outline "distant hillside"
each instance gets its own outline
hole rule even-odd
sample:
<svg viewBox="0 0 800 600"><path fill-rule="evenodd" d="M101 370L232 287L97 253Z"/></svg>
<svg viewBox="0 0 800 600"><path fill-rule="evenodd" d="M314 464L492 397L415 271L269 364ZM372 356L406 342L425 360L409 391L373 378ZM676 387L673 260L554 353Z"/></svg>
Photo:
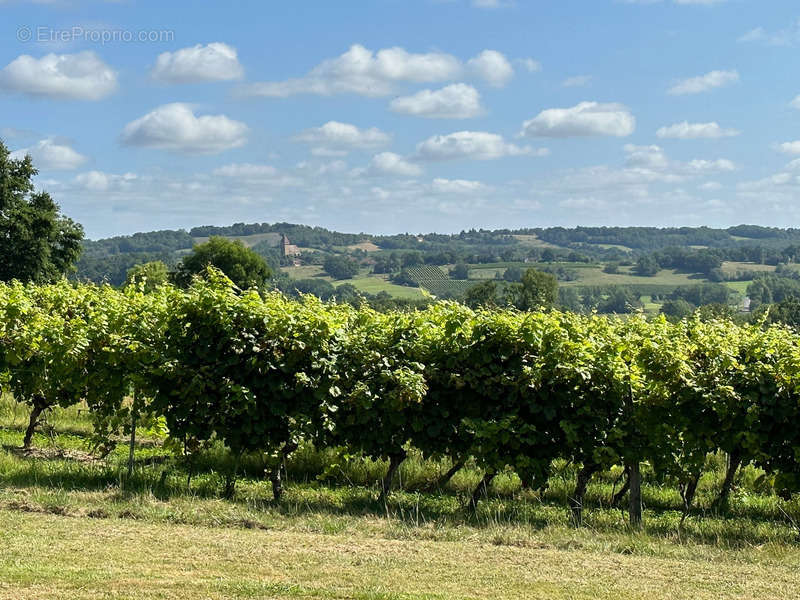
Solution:
<svg viewBox="0 0 800 600"><path fill-rule="evenodd" d="M186 230L162 230L85 242L83 255L77 266L77 278L121 284L127 271L133 265L160 259L172 267L196 244L216 235L239 240L274 261L280 259L277 248L281 235L287 235L292 243L309 253L367 252L377 261L388 260L391 253L415 251L424 256L426 263L442 265L458 262L487 263L498 261L522 261L551 251L555 257L574 262L587 259L602 261L629 260L643 254L668 248L715 249L734 249L724 260L763 262L763 253L776 252L800 243L800 229L785 229L745 225L722 229L703 227L660 228L648 227L563 227L464 231L457 234L416 234L376 235L338 232L319 227L287 223L239 223L229 226L204 226Z"/></svg>

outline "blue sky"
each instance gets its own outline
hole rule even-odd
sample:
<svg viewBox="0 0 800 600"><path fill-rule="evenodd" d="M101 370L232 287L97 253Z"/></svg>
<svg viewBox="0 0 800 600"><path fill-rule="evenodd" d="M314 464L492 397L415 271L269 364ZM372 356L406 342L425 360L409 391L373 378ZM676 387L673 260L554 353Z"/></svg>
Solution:
<svg viewBox="0 0 800 600"><path fill-rule="evenodd" d="M374 233L453 231L472 228L596 225L725 226L742 223L800 227L800 6L788 0L538 0L391 0L332 2L170 2L66 0L0 0L0 137L14 152L31 154L41 171L37 180L93 238L146 230L258 221L287 221Z"/></svg>

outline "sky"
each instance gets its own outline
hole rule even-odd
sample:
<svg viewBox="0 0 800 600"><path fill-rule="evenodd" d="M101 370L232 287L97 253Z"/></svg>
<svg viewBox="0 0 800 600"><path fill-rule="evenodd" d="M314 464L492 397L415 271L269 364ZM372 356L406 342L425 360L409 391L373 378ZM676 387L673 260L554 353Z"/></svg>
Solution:
<svg viewBox="0 0 800 600"><path fill-rule="evenodd" d="M39 170L36 186L49 192L67 214L84 225L88 238L206 225L287 221L351 232L389 233L457 232L464 229L595 225L700 226L725 227L742 223L800 227L800 7L795 0L449 0L158 2L130 0L0 0L0 138L18 157L30 153Z"/></svg>

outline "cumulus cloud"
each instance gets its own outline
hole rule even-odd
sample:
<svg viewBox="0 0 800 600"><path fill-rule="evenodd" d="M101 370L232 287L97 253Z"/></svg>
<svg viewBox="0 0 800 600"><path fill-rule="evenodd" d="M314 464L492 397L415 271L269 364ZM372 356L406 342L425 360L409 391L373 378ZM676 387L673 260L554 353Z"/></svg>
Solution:
<svg viewBox="0 0 800 600"><path fill-rule="evenodd" d="M800 154L800 141L794 141L790 142L786 142L779 145L779 149L783 152L789 154Z"/></svg>
<svg viewBox="0 0 800 600"><path fill-rule="evenodd" d="M36 167L42 170L71 170L76 169L87 162L88 158L76 151L66 143L60 142L53 138L49 138L41 140L34 145L26 148L20 149L12 153L12 158L21 158L27 155L31 156Z"/></svg>
<svg viewBox="0 0 800 600"><path fill-rule="evenodd" d="M315 145L313 153L318 156L336 156L350 149L365 149L383 146L391 142L391 135L377 128L362 129L352 124L330 121L321 126L306 130L295 136L292 140Z"/></svg>
<svg viewBox="0 0 800 600"><path fill-rule="evenodd" d="M540 136L561 138L568 137L597 136L608 136L625 137L631 135L635 129L636 120L627 107L616 103L582 102L572 108L555 108L542 111L535 117L523 123L522 135L530 137Z"/></svg>
<svg viewBox="0 0 800 600"><path fill-rule="evenodd" d="M351 93L372 97L386 96L392 93L397 82L407 82L424 83L454 79L462 73L462 65L457 58L448 54L437 52L420 54L410 53L399 47L383 49L375 52L357 43L343 54L335 58L325 60L310 71L305 77L290 79L284 81L255 83L244 87L241 92L246 95L269 97L286 97L297 94L329 95Z"/></svg>
<svg viewBox="0 0 800 600"><path fill-rule="evenodd" d="M77 175L73 182L85 190L96 192L105 192L113 189L118 190L127 188L139 178L134 173L116 174L107 173L100 171L94 170Z"/></svg>
<svg viewBox="0 0 800 600"><path fill-rule="evenodd" d="M643 146L628 144L623 147L627 154L626 165L630 167L656 172L675 181L682 177L693 176L710 173L718 173L735 171L735 164L727 159L696 159L686 162L674 161L668 158L662 148L656 145Z"/></svg>
<svg viewBox="0 0 800 600"><path fill-rule="evenodd" d="M255 164L249 163L234 163L214 169L212 173L216 176L229 177L274 177L278 172L276 168L270 165Z"/></svg>
<svg viewBox="0 0 800 600"><path fill-rule="evenodd" d="M440 118L463 119L477 117L485 112L481 104L479 92L472 86L462 83L450 85L438 90L424 89L412 95L397 98L390 103L391 110L400 113L428 118Z"/></svg>
<svg viewBox="0 0 800 600"><path fill-rule="evenodd" d="M737 83L741 80L738 71L734 70L716 70L703 75L686 79L678 82L667 91L671 95L687 95L707 92L713 89Z"/></svg>
<svg viewBox="0 0 800 600"><path fill-rule="evenodd" d="M396 175L410 177L418 176L423 172L420 166L409 161L400 155L390 152L384 152L374 156L369 165L368 172L374 175L380 174L391 175Z"/></svg>
<svg viewBox="0 0 800 600"><path fill-rule="evenodd" d="M656 135L660 138L689 139L715 139L738 136L741 132L734 129L727 129L720 127L717 122L701 123L690 123L684 120L684 122L662 127L657 130Z"/></svg>
<svg viewBox="0 0 800 600"><path fill-rule="evenodd" d="M383 97L395 93L400 83L427 83L453 81L460 78L468 72L484 79L492 85L503 86L513 75L513 68L505 56L495 50L485 50L466 64L453 55L440 52L412 53L399 46L374 51L356 43L340 56L324 60L303 77L271 82L258 82L242 86L239 90L239 95L283 98L299 94L312 94L326 96L341 94L355 94L370 97Z"/></svg>
<svg viewBox="0 0 800 600"><path fill-rule="evenodd" d="M226 81L240 79L244 76L244 70L239 62L236 49L224 43L215 42L205 45L199 44L172 52L165 52L159 55L151 74L154 79L168 83L188 83L212 81Z"/></svg>
<svg viewBox="0 0 800 600"><path fill-rule="evenodd" d="M534 152L530 147L521 147L505 141L502 136L486 132L461 131L446 135L439 135L433 136L417 145L417 155L420 160L441 161L460 159L491 160L511 156L530 154L541 155L547 151L543 149Z"/></svg>
<svg viewBox="0 0 800 600"><path fill-rule="evenodd" d="M431 187L434 192L445 194L471 194L479 192L485 192L489 187L479 181L459 179L455 179L435 178L432 182Z"/></svg>
<svg viewBox="0 0 800 600"><path fill-rule="evenodd" d="M517 60L518 63L521 64L524 69L531 73L540 71L542 70L542 66L540 62L532 58L522 58Z"/></svg>
<svg viewBox="0 0 800 600"><path fill-rule="evenodd" d="M714 181L709 181L698 186L698 189L705 191L717 191L722 189L723 187L721 183Z"/></svg>
<svg viewBox="0 0 800 600"><path fill-rule="evenodd" d="M117 89L117 74L92 51L84 51L76 54L48 54L39 59L26 55L19 56L0 71L0 89L35 96L62 99L85 100L95 101L107 97Z"/></svg>
<svg viewBox="0 0 800 600"><path fill-rule="evenodd" d="M213 154L245 145L247 140L248 128L244 123L233 120L224 115L212 115L196 116L191 105L183 103L174 103L161 106L140 118L126 125L121 136L122 142L127 145L157 148L169 151L188 154Z"/></svg>
<svg viewBox="0 0 800 600"><path fill-rule="evenodd" d="M494 87L503 87L514 77L514 70L508 59L500 52L493 50L484 50L477 56L468 61L467 66L471 71Z"/></svg>

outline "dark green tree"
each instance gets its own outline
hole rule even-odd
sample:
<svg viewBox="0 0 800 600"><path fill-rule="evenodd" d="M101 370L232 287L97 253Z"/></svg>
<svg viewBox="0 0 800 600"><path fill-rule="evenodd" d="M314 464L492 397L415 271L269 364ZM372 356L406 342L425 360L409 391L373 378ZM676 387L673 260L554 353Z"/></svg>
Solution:
<svg viewBox="0 0 800 600"><path fill-rule="evenodd" d="M469 271L468 266L464 263L458 263L450 270L449 274L452 279L459 280L467 280L469 277Z"/></svg>
<svg viewBox="0 0 800 600"><path fill-rule="evenodd" d="M508 303L512 304L521 310L542 310L552 308L558 300L558 282L554 275L528 268L523 275L519 284L511 284L506 289Z"/></svg>
<svg viewBox="0 0 800 600"><path fill-rule="evenodd" d="M16 279L21 281L48 282L56 280L71 271L82 250L83 227L60 213L60 209L47 192L34 190L33 178L38 172L29 156L19 159L13 159L8 148L0 140L0 282Z"/></svg>
<svg viewBox="0 0 800 600"><path fill-rule="evenodd" d="M498 303L498 284L492 280L488 280L470 287L467 291L464 298L464 304L472 308L487 307L495 307Z"/></svg>
<svg viewBox="0 0 800 600"><path fill-rule="evenodd" d="M331 255L324 260L323 268L327 274L337 280L350 279L357 275L359 270L358 262L346 256L340 255Z"/></svg>
<svg viewBox="0 0 800 600"><path fill-rule="evenodd" d="M175 275L176 284L185 286L191 283L193 276L204 273L209 265L216 267L220 270L237 286L241 289L261 286L271 277L272 273L264 258L248 248L239 240L234 241L221 237L211 237L208 242L195 246L191 254L187 255L180 264Z"/></svg>
<svg viewBox="0 0 800 600"><path fill-rule="evenodd" d="M695 306L682 298L665 301L661 308L661 313L669 317L680 319L691 316L695 310Z"/></svg>

